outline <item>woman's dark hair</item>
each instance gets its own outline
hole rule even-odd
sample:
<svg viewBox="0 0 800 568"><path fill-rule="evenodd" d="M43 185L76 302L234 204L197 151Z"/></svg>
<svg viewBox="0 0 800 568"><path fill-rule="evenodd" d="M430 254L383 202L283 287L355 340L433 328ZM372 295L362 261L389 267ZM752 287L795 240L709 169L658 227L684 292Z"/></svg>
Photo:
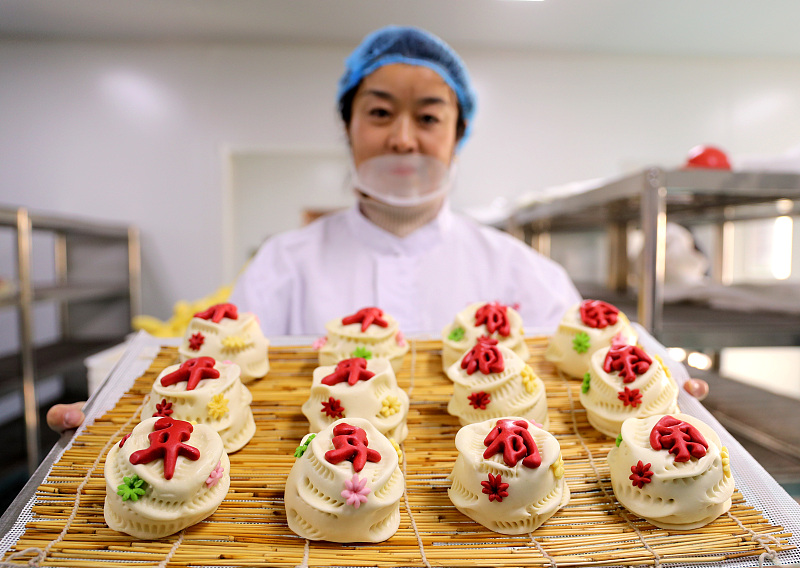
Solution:
<svg viewBox="0 0 800 568"><path fill-rule="evenodd" d="M339 102L338 109L341 117L346 127L349 128L352 117L352 107L354 99L360 85L360 83L344 93ZM466 123L464 119L462 109L460 103L457 103L458 113L456 127L456 143L464 136L466 128Z"/></svg>

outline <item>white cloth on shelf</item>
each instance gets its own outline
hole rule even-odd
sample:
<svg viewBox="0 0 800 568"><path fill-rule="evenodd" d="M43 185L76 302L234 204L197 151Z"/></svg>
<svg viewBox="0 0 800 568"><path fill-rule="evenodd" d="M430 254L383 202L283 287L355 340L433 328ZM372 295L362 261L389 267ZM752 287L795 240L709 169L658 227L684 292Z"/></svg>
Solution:
<svg viewBox="0 0 800 568"><path fill-rule="evenodd" d="M405 333L438 333L467 304L477 301L497 301L509 305L518 305L525 326L554 330L567 307L580 301L580 296L563 268L511 236L453 213L446 204L436 219L402 239L376 226L363 216L357 207L321 218L306 227L273 237L264 244L235 285L230 300L242 310L255 312L266 336L324 334L324 322L346 315L366 306L377 306L394 316Z"/></svg>
<svg viewBox="0 0 800 568"><path fill-rule="evenodd" d="M767 284L741 284L725 285L708 281L698 284L685 286L679 285L665 285L664 292L664 301L668 303L687 301L707 302L710 307L722 310L727 310L747 312L756 311L772 311L781 313L800 314L800 287L797 283L779 282Z"/></svg>

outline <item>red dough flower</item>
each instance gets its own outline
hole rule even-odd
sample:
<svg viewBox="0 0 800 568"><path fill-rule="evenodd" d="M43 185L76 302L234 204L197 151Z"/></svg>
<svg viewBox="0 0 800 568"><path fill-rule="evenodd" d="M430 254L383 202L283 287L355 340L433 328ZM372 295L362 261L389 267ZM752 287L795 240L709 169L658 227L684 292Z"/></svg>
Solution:
<svg viewBox="0 0 800 568"><path fill-rule="evenodd" d="M708 444L700 432L694 426L687 422L679 420L668 415L661 418L650 432L650 445L656 451L664 449L675 455L674 461L679 462L689 461L691 457L700 458L706 455Z"/></svg>
<svg viewBox="0 0 800 568"><path fill-rule="evenodd" d="M166 387L183 381L187 381L186 391L194 390L201 380L206 379L215 379L220 377L220 372L214 368L215 360L211 357L200 357L187 360L177 370L164 376L161 380L162 386Z"/></svg>
<svg viewBox="0 0 800 568"><path fill-rule="evenodd" d="M343 418L345 410L341 404L340 400L329 397L327 402L322 401L322 408L319 412L324 412L327 416L338 419L339 418Z"/></svg>
<svg viewBox="0 0 800 568"><path fill-rule="evenodd" d="M620 391L618 394L618 399L622 401L625 406L630 406L634 408L638 407L641 403L642 399L642 396L639 389L635 389L631 390L627 387L624 387L624 391Z"/></svg>
<svg viewBox="0 0 800 568"><path fill-rule="evenodd" d="M325 458L329 463L337 464L346 460L351 461L355 472L360 472L368 461L376 463L382 459L379 452L369 448L365 430L345 423L340 423L334 427L332 442L335 449L325 452Z"/></svg>
<svg viewBox="0 0 800 568"><path fill-rule="evenodd" d="M495 428L485 437L484 444L487 448L482 456L487 459L502 451L505 464L509 467L515 467L521 458L524 466L531 468L536 468L540 466L542 461L536 444L528 429L528 423L524 420L510 420L506 419L497 421Z"/></svg>
<svg viewBox="0 0 800 568"><path fill-rule="evenodd" d="M503 498L508 496L508 491L509 483L502 483L502 475L493 476L490 472L488 475L488 481L482 481L481 484L483 487L482 492L488 495L490 502L496 500L502 503Z"/></svg>
<svg viewBox="0 0 800 568"><path fill-rule="evenodd" d="M487 331L491 334L497 332L502 336L506 337L510 335L510 323L507 316L507 307L497 302L493 302L484 305L476 311L475 318L475 326L486 325Z"/></svg>
<svg viewBox="0 0 800 568"><path fill-rule="evenodd" d="M189 348L194 351L198 351L203 344L205 339L203 335L199 332L192 334L189 340Z"/></svg>
<svg viewBox="0 0 800 568"><path fill-rule="evenodd" d="M339 362L334 372L322 379L320 383L331 386L347 381L350 386L355 385L359 380L367 381L373 377L374 373L366 369L367 363L366 359L358 357L346 359Z"/></svg>
<svg viewBox="0 0 800 568"><path fill-rule="evenodd" d="M156 416L165 417L170 415L174 412L172 408L172 402L165 401L167 400L162 398L162 402L156 404L156 412L153 413L154 418Z"/></svg>
<svg viewBox="0 0 800 568"><path fill-rule="evenodd" d="M355 323L361 323L361 331L365 332L373 323L381 327L388 327L388 322L382 318L383 314L382 310L376 307L366 307L349 316L342 319L342 325L347 325Z"/></svg>
<svg viewBox="0 0 800 568"><path fill-rule="evenodd" d="M471 393L468 397L471 406L475 409L485 410L487 406L491 401L491 398L489 394L483 391Z"/></svg>
<svg viewBox="0 0 800 568"><path fill-rule="evenodd" d="M125 434L121 439L119 443L119 447L122 448L129 437L130 439L131 434L129 433L127 434Z"/></svg>
<svg viewBox="0 0 800 568"><path fill-rule="evenodd" d="M164 417L156 421L153 432L148 435L150 442L150 447L132 453L129 460L131 464L149 463L160 458L164 458L164 476L168 481L173 477L177 459L181 455L193 461L200 458L200 451L196 448L183 443L190 438L193 427L189 422L174 420L170 417Z"/></svg>
<svg viewBox="0 0 800 568"><path fill-rule="evenodd" d="M597 300L585 300L579 305L580 317L584 324L590 327L602 329L610 325L615 325L618 319L619 310L614 306L605 302Z"/></svg>
<svg viewBox="0 0 800 568"><path fill-rule="evenodd" d="M642 375L648 371L653 361L639 346L627 345L616 348L610 348L604 361L603 370L608 373L615 371L619 371L619 375L625 384L635 381L638 375Z"/></svg>
<svg viewBox="0 0 800 568"><path fill-rule="evenodd" d="M498 340L486 336L478 338L477 343L463 358L461 363L461 367L466 370L467 374L471 375L478 370L484 374L498 373L504 371L504 362L503 357L498 348Z"/></svg>
<svg viewBox="0 0 800 568"><path fill-rule="evenodd" d="M238 312L237 307L233 304L227 303L223 303L212 306L205 310L194 314L194 317L207 320L211 320L215 323L219 323L225 317L234 320L238 320Z"/></svg>
<svg viewBox="0 0 800 568"><path fill-rule="evenodd" d="M643 488L644 484L652 482L651 477L655 474L650 469L651 465L650 463L644 464L640 459L636 466L631 466L632 473L629 477L633 486L637 486L639 489Z"/></svg>

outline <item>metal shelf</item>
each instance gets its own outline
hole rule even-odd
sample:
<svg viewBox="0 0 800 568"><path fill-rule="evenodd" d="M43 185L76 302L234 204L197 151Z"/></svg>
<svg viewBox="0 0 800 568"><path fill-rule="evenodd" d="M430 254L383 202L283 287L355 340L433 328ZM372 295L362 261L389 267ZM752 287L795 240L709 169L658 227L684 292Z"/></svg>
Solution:
<svg viewBox="0 0 800 568"><path fill-rule="evenodd" d="M48 301L71 302L97 300L103 299L126 298L130 295L130 290L128 282L121 284L109 284L105 285L87 284L77 284L34 288L34 301Z"/></svg>
<svg viewBox="0 0 800 568"><path fill-rule="evenodd" d="M664 335L668 330L663 299L665 260L665 233L667 220L688 224L701 223L714 225L718 235L711 276L721 282L723 272L724 224L734 220L773 217L800 212L800 175L793 173L759 172L737 172L703 169L674 169L651 168L620 178L599 182L579 192L545 201L524 204L511 214L508 224L515 232L522 233L525 240L547 256L551 233L596 230L605 230L609 237L609 270L606 293L627 295L627 234L629 226L639 226L644 235L643 263L635 313L639 322L663 342L670 343ZM787 321L782 333L766 327L760 329L751 322L748 326L750 340L761 346L765 340L780 340L770 344L799 344L797 321ZM720 323L713 332L724 335L730 331L725 323ZM683 327L682 333L693 334L698 326L694 324ZM742 343L747 339L741 334L735 342Z"/></svg>
<svg viewBox="0 0 800 568"><path fill-rule="evenodd" d="M140 250L138 230L134 227L105 224L56 216L31 214L24 208L0 208L0 226L12 227L16 233L17 255L17 281L13 281L0 292L0 308L14 308L18 311L20 346L18 353L0 359L0 373L3 389L22 389L29 471L33 472L38 464L39 452L39 422L36 386L37 380L73 366L89 355L120 342L130 328L130 318L140 313L141 299ZM61 333L58 343L42 347L34 346L33 305L45 301L56 302L59 306ZM55 282L44 285L34 284L31 276L33 232L47 232L53 235L53 257Z"/></svg>
<svg viewBox="0 0 800 568"><path fill-rule="evenodd" d="M703 213L706 222L749 218L746 214L734 212L729 208L777 201L783 199L800 199L800 175L791 173L756 173L690 169L667 170L651 169L601 183L583 192L544 202L537 202L520 208L512 214L512 221L518 225L528 225L535 230L568 231L602 227L608 224L623 221L640 222L643 196L653 189L663 188L666 214L693 217Z"/></svg>
<svg viewBox="0 0 800 568"><path fill-rule="evenodd" d="M121 225L105 224L87 220L62 217L50 215L30 214L26 210L27 217L30 219L32 230L54 232L67 235L114 239L128 239L130 227ZM25 209L0 209L0 226L7 226L16 227L18 222L18 214Z"/></svg>
<svg viewBox="0 0 800 568"><path fill-rule="evenodd" d="M125 341L125 336L115 336L102 339L88 340L65 340L37 347L33 350L33 357L37 372L36 381L68 369L83 365L84 358ZM18 382L23 372L19 355L14 354L0 358L0 395L18 389Z"/></svg>

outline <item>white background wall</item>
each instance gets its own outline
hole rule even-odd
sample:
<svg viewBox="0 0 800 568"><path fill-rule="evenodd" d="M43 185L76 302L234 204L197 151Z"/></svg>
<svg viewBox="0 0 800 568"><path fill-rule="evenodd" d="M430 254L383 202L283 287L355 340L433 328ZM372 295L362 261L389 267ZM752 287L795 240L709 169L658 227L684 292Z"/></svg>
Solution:
<svg viewBox="0 0 800 568"><path fill-rule="evenodd" d="M144 312L166 319L175 300L202 297L234 277L237 267L225 262L224 251L231 238L224 221L232 210L225 193L231 152L337 152L344 143L334 109L335 85L350 46L142 44L136 43L2 41L0 45L0 203L34 210L139 225L143 234ZM612 175L647 164L679 165L692 145L711 142L727 150L734 162L739 155L780 153L800 142L800 61L792 59L699 58L506 52L461 50L481 97L473 136L462 151L458 186L452 200L457 210L576 180ZM274 207L299 224L298 198L304 188L286 188L273 193ZM9 250L0 249L0 271L9 270Z"/></svg>

